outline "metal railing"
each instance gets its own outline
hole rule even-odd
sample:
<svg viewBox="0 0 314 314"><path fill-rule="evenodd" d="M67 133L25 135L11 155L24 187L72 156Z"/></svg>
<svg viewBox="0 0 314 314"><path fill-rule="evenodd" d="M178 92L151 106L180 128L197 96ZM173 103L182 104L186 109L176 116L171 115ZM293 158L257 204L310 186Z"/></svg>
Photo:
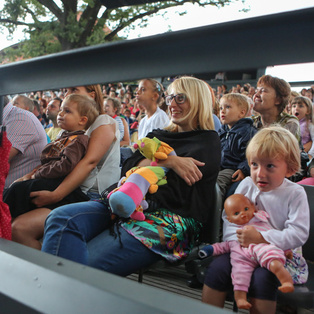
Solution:
<svg viewBox="0 0 314 314"><path fill-rule="evenodd" d="M39 90L49 90L72 86L123 81L130 81L147 77L163 77L194 73L229 71L263 68L274 65L309 62L314 61L314 41L304 39L304 34L310 34L314 32L314 8L291 12L259 17L202 27L143 38L89 47L0 66L0 95L14 94Z"/></svg>

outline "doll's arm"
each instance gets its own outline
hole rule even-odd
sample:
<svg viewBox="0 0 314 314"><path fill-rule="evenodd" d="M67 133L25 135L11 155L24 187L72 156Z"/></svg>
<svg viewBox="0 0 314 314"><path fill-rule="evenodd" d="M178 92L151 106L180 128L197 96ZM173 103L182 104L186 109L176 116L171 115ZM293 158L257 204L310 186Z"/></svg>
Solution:
<svg viewBox="0 0 314 314"><path fill-rule="evenodd" d="M219 242L221 243L216 243L212 245L208 245L204 247L200 250L198 254L200 258L205 258L213 255L214 256L223 254L231 252L230 251L230 249L229 242Z"/></svg>
<svg viewBox="0 0 314 314"><path fill-rule="evenodd" d="M198 253L198 256L203 259L204 258L208 257L212 255L214 250L212 245L207 245L201 249Z"/></svg>

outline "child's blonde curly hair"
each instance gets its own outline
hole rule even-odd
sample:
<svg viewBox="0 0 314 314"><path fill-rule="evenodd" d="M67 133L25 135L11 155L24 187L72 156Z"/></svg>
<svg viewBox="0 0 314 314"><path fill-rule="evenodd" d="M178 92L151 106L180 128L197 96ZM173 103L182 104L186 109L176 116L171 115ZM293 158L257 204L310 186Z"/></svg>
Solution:
<svg viewBox="0 0 314 314"><path fill-rule="evenodd" d="M257 132L257 133L251 140L246 150L246 157L250 165L253 154L261 158L278 158L283 159L287 163L288 171L294 174L298 172L301 168L300 159L300 150L298 142L295 136L291 132L284 128L280 126L273 126L264 128Z"/></svg>

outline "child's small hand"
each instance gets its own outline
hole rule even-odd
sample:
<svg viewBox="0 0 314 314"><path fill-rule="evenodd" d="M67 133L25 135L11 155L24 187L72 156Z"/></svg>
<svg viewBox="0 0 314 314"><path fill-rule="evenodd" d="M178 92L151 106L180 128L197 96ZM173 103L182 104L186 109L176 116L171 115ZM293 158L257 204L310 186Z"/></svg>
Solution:
<svg viewBox="0 0 314 314"><path fill-rule="evenodd" d="M232 182L235 182L243 180L245 177L243 173L239 168L237 171L236 170L232 176Z"/></svg>
<svg viewBox="0 0 314 314"><path fill-rule="evenodd" d="M261 234L261 233L256 230L255 227L251 226L246 226L241 229L237 229L237 234L238 240L239 242L242 247L248 247L249 245L250 244L255 243L253 244L263 243L267 243Z"/></svg>
<svg viewBox="0 0 314 314"><path fill-rule="evenodd" d="M283 253L285 253L285 257L288 259L292 259L293 258L293 254L292 250L287 250Z"/></svg>

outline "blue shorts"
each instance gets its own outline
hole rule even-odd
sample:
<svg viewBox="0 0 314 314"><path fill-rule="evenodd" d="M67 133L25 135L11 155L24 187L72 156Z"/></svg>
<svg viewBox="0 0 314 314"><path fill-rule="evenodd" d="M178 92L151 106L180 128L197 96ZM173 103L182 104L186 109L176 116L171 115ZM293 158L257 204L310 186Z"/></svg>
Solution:
<svg viewBox="0 0 314 314"><path fill-rule="evenodd" d="M207 270L204 282L205 285L213 289L220 291L224 291L228 292L233 290L231 276L231 271L230 254L223 254L215 258L209 266ZM251 280L248 296L259 299L274 301L276 301L277 297L277 291L280 284L276 276L265 268L257 267L253 273Z"/></svg>

